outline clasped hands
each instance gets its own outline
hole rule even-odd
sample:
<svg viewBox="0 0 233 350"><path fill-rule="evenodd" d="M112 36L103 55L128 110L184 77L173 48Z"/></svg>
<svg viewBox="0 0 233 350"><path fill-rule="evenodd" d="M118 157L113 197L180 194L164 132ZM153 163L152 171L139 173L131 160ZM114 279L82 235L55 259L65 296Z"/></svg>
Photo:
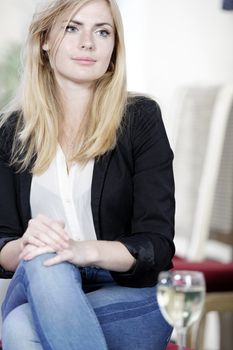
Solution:
<svg viewBox="0 0 233 350"><path fill-rule="evenodd" d="M29 221L27 229L21 239L21 252L18 259L30 260L39 255L47 253L57 253L52 257L44 262L44 266L50 266L64 261L68 261L80 266L88 266L88 256L90 252L88 241L77 241L70 239L65 230L65 224L61 221L53 220L41 214Z"/></svg>

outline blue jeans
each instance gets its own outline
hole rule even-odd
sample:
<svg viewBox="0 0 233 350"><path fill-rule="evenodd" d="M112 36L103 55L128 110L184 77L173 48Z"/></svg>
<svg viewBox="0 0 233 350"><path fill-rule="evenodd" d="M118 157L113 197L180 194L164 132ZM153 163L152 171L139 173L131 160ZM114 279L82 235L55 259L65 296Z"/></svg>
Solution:
<svg viewBox="0 0 233 350"><path fill-rule="evenodd" d="M120 286L116 284L107 270L91 267L79 268L67 262L48 267L43 267L43 261L49 258L51 254L44 254L27 262L22 261L19 265L9 286L6 297L2 306L3 328L2 333L4 350L122 350L164 350L169 340L172 330L161 315L156 299L156 287L146 288L129 288Z"/></svg>

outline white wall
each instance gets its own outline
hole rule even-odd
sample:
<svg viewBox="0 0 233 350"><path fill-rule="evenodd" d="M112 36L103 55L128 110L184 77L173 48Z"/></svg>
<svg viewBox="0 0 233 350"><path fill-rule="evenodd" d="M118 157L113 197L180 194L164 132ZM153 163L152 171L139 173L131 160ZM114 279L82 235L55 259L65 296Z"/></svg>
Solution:
<svg viewBox="0 0 233 350"><path fill-rule="evenodd" d="M0 0L0 47L1 51L12 42L23 42L26 32L28 26L38 0ZM0 57L1 60L1 54Z"/></svg>
<svg viewBox="0 0 233 350"><path fill-rule="evenodd" d="M157 97L165 113L165 119L169 117L169 105L176 87L188 84L217 84L228 81L233 81L233 11L225 11L221 10L222 0L118 0L122 13L125 26L125 33L127 49L128 77L129 89L147 92Z"/></svg>
<svg viewBox="0 0 233 350"><path fill-rule="evenodd" d="M224 11L220 8L223 0L118 0L119 5L122 12L126 39L128 75L128 86L130 90L150 93L155 96L166 110L170 103L170 99L176 87L184 84L203 83L214 84L233 80L233 11ZM6 44L12 41L22 41L31 16L37 4L47 0L1 0L0 5L0 49L4 48Z"/></svg>

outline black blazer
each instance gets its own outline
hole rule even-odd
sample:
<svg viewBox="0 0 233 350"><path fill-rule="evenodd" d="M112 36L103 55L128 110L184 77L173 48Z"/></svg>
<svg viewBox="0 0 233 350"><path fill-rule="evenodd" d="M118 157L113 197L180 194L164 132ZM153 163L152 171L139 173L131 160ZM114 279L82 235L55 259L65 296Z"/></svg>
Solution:
<svg viewBox="0 0 233 350"><path fill-rule="evenodd" d="M92 193L91 202L94 224L98 240L116 240L122 242L136 259L136 264L131 271L124 273L111 272L113 277L118 284L133 287L141 287L152 286L156 284L158 272L171 268L171 260L175 251L173 242L174 230L174 186L172 166L173 154L170 147L163 124L159 107L154 101L144 97L136 97L128 106L122 121L122 126L118 134L118 139L116 147L95 161L92 183ZM0 249L9 241L21 237L25 231L31 216L29 199L32 174L28 171L17 173L8 165L17 116L16 113L10 120L7 125L0 130ZM1 269L1 277L10 277L13 275Z"/></svg>

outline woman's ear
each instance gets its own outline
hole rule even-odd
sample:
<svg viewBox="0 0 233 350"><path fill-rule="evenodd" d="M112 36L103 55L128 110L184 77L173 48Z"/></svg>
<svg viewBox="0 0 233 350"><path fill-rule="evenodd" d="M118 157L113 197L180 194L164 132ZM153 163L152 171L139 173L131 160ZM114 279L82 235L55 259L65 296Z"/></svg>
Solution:
<svg viewBox="0 0 233 350"><path fill-rule="evenodd" d="M43 43L42 48L44 51L49 51L50 50L50 46L48 41L47 41Z"/></svg>

